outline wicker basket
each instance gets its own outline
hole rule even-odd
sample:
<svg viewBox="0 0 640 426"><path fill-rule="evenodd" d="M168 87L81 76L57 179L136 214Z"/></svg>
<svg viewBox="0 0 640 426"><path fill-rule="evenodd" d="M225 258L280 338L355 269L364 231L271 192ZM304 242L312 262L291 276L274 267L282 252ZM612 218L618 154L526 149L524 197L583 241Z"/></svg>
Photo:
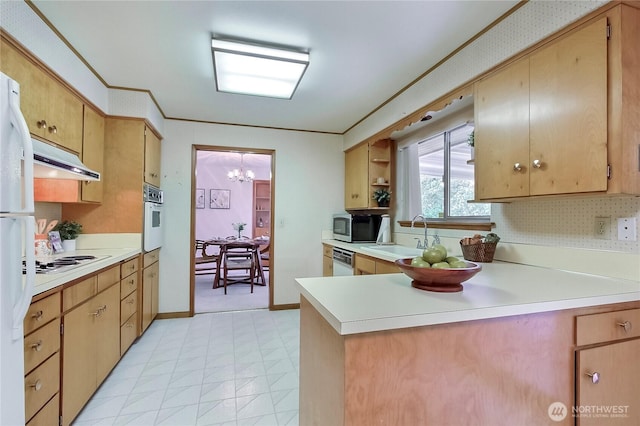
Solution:
<svg viewBox="0 0 640 426"><path fill-rule="evenodd" d="M477 262L486 262L488 263L493 261L494 254L497 246L497 242L491 243L482 243L467 245L463 245L462 242L460 244L462 251L464 259L467 260Z"/></svg>

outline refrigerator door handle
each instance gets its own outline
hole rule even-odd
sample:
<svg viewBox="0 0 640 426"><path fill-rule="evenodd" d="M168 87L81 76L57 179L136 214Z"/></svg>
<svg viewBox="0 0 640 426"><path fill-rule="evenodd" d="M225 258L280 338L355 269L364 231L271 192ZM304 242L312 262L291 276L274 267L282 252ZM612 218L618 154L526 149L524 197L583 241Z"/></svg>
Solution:
<svg viewBox="0 0 640 426"><path fill-rule="evenodd" d="M25 284L20 295L13 308L12 339L17 340L23 338L23 326L24 318L30 305L32 299L35 283L35 252L34 247L35 241L35 218L32 216L25 216L20 218L25 221L25 240L26 248L25 252L26 262L26 275Z"/></svg>
<svg viewBox="0 0 640 426"><path fill-rule="evenodd" d="M33 171L33 149L29 130L25 119L20 109L19 100L19 96L9 96L10 121L20 136L23 145L24 169L24 179L22 179L24 187L24 202L25 204L23 212L25 212L33 214L34 208L34 192L33 188L34 184ZM15 94L19 94L19 84L13 80L9 80L9 90Z"/></svg>

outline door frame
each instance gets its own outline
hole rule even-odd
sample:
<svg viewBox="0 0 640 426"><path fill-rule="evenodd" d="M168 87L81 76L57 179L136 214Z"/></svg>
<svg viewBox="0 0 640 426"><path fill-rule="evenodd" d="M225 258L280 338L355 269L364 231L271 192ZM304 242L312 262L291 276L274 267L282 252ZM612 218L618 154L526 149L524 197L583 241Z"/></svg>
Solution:
<svg viewBox="0 0 640 426"><path fill-rule="evenodd" d="M193 144L191 156L191 172L190 243L190 290L189 317L195 316L195 252L193 248L195 245L195 227L196 175L197 155L198 151L227 152L249 153L256 154L269 155L271 158L270 164L271 178L270 193L271 191L271 218L269 226L270 239L269 250L269 299L268 310L274 310L274 285L275 287L274 271L275 259L273 255L275 242L275 229L274 225L275 209L275 178L276 174L275 165L275 159L276 151L272 149L248 148L244 147L201 145Z"/></svg>

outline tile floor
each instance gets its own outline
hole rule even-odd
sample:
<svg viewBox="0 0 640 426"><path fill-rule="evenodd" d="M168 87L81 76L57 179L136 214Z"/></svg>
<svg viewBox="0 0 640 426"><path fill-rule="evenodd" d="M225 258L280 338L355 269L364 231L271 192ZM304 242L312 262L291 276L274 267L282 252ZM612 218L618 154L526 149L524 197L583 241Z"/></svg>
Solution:
<svg viewBox="0 0 640 426"><path fill-rule="evenodd" d="M73 425L166 425L177 426L200 425L298 425L299 377L299 310L276 311L256 310L252 311L200 314L192 318L156 320L145 333L129 350L76 419Z"/></svg>
<svg viewBox="0 0 640 426"><path fill-rule="evenodd" d="M235 284L227 287L227 295L224 294L224 288L212 289L212 285L213 275L200 275L195 277L195 288L194 309L195 313L203 313L250 310L268 308L269 304L269 286L254 285L254 293L250 293L250 285L246 284ZM268 273L266 273L266 278L268 283Z"/></svg>

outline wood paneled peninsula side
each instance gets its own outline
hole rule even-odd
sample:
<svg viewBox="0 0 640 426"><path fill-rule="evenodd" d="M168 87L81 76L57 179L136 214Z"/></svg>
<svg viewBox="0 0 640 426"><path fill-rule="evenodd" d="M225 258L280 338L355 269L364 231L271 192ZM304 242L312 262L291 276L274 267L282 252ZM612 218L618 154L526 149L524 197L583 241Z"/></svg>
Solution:
<svg viewBox="0 0 640 426"><path fill-rule="evenodd" d="M616 404L629 407L622 418L616 418L616 424L638 424L640 420L640 402L636 393L624 391L640 387L640 374L614 367L617 362L627 363L640 341L640 323L636 328L619 325L640 321L640 282L508 263L496 262L483 265L483 270L465 284L461 293L436 293L411 288L411 279L403 274L307 278L297 279L301 293L300 332L300 425L330 425L505 424L574 424L573 407ZM549 407L558 402L566 407L565 418L550 418ZM593 383L593 372L607 378L607 387ZM583 412L577 423L586 426L592 419ZM601 351L607 352L607 361L592 355ZM583 339L583 334L592 335L593 339Z"/></svg>

